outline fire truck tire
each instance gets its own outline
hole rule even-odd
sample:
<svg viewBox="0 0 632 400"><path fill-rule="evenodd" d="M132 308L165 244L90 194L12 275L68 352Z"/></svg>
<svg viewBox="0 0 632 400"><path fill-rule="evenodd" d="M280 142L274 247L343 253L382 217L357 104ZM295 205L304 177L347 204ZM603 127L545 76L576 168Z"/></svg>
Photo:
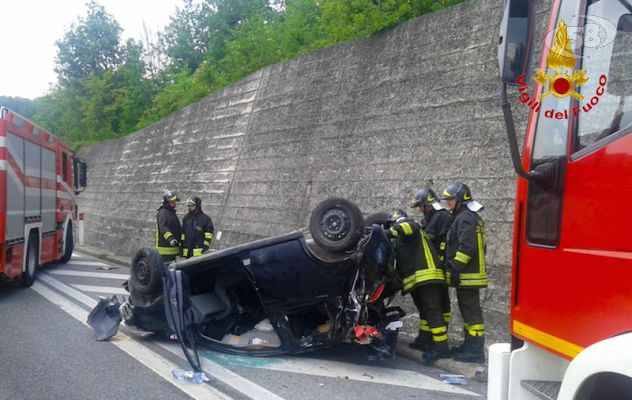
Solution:
<svg viewBox="0 0 632 400"><path fill-rule="evenodd" d="M35 275L38 265L38 243L36 234L31 234L29 238L27 251L26 256L26 266L25 270L20 279L20 285L23 287L30 287L34 284Z"/></svg>
<svg viewBox="0 0 632 400"><path fill-rule="evenodd" d="M66 263L71 259L74 248L74 239L72 231L72 224L69 223L69 224L66 231L65 246L65 251L64 255L59 261L62 263Z"/></svg>
<svg viewBox="0 0 632 400"><path fill-rule="evenodd" d="M163 270L162 259L158 252L153 248L146 247L138 250L132 260L129 283L130 287L130 292L135 291L140 294L147 295L159 293L162 291L162 278Z"/></svg>

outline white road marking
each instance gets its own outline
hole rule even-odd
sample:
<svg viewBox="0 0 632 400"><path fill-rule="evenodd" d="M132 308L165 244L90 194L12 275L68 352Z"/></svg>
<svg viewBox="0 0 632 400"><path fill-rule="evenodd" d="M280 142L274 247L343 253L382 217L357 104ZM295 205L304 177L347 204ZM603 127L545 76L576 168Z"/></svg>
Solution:
<svg viewBox="0 0 632 400"><path fill-rule="evenodd" d="M235 373L213 361L204 358L200 358L202 370L207 374L212 376L220 380L226 384L243 393L249 397L256 400L284 400L281 397ZM181 356L182 352L180 346L173 343L160 343L161 347L176 355Z"/></svg>
<svg viewBox="0 0 632 400"><path fill-rule="evenodd" d="M77 300L90 308L95 308L97 301L73 288L72 288L53 278L49 275L45 273L40 273L37 275L37 279L42 281L55 288L63 292Z"/></svg>
<svg viewBox="0 0 632 400"><path fill-rule="evenodd" d="M230 386L249 397L256 400L260 399L267 400L285 400L260 386L209 360L201 360L202 364L203 370L207 375L212 376ZM37 275L37 279L47 283L57 289L82 303L90 308L96 307L97 301L69 286L53 278L45 273L41 273ZM159 344L165 349L182 358L183 356L181 348L174 344L169 343L167 344ZM85 318L81 321L85 321L87 317L87 312Z"/></svg>
<svg viewBox="0 0 632 400"><path fill-rule="evenodd" d="M171 370L175 367L169 361L124 334L119 332L115 337L110 340L113 345L120 349L139 362L195 400L210 399L230 400L231 398L211 386L207 384L195 384L175 380L171 374ZM56 293L39 282L35 282L32 289L49 301L77 320L87 326L86 320L89 313ZM40 274L38 279L45 274Z"/></svg>
<svg viewBox="0 0 632 400"><path fill-rule="evenodd" d="M86 292L99 293L107 294L111 294L130 295L127 291L121 287L96 286L88 285L72 284L70 285L82 291Z"/></svg>
<svg viewBox="0 0 632 400"><path fill-rule="evenodd" d="M125 280L129 279L129 275L125 274L113 273L91 272L71 270L55 269L50 269L46 271L48 274L55 275L71 276L82 277L101 278L110 279L116 279Z"/></svg>
<svg viewBox="0 0 632 400"><path fill-rule="evenodd" d="M107 266L109 265L101 262L91 261L70 261L66 264L68 265L85 266Z"/></svg>
<svg viewBox="0 0 632 400"><path fill-rule="evenodd" d="M73 252L72 255L73 258L81 258L84 256L78 253L74 252Z"/></svg>
<svg viewBox="0 0 632 400"><path fill-rule="evenodd" d="M317 359L288 357L266 359L270 361L259 365L248 363L241 365L239 360L243 357L213 352L206 352L221 363L245 367L252 367L278 371L333 378L341 378L363 382L392 385L432 391L436 391L480 397L480 395L442 382L438 380L414 371L386 368Z"/></svg>

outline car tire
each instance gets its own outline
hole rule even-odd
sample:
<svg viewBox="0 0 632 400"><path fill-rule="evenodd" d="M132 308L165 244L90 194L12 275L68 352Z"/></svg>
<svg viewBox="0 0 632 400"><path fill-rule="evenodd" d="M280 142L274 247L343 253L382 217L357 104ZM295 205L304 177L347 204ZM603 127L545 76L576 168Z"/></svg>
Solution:
<svg viewBox="0 0 632 400"><path fill-rule="evenodd" d="M146 247L138 250L132 260L129 283L130 287L130 291L135 291L144 295L150 295L162 292L162 284L163 266L162 259L158 252L152 248Z"/></svg>
<svg viewBox="0 0 632 400"><path fill-rule="evenodd" d="M358 242L362 235L364 227L364 220L361 212L357 205L350 201L343 198L331 198L320 202L312 212L309 226L311 235L316 244L327 251L336 252L342 252L353 248Z"/></svg>
<svg viewBox="0 0 632 400"><path fill-rule="evenodd" d="M20 279L20 285L23 287L30 287L34 284L35 274L39 264L38 245L38 240L36 234L31 234L29 237L28 246L26 256L26 263L25 270Z"/></svg>
<svg viewBox="0 0 632 400"><path fill-rule="evenodd" d="M72 225L70 222L69 224L66 231L65 246L65 251L64 256L58 260L62 263L66 263L71 259L74 248L74 238L72 230Z"/></svg>
<svg viewBox="0 0 632 400"><path fill-rule="evenodd" d="M385 212L378 212L371 214L367 217L364 220L364 224L366 228L372 228L372 225L375 224L381 225L384 227L388 219L388 214Z"/></svg>

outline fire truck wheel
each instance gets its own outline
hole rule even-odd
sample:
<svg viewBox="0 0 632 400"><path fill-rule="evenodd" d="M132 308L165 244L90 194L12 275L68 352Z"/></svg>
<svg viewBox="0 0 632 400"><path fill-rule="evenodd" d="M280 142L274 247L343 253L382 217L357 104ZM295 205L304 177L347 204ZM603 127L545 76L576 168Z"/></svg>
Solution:
<svg viewBox="0 0 632 400"><path fill-rule="evenodd" d="M35 276L36 270L38 266L38 248L37 235L31 234L29 238L27 251L26 258L26 267L24 272L21 277L20 283L22 287L29 287L33 285Z"/></svg>
<svg viewBox="0 0 632 400"><path fill-rule="evenodd" d="M137 251L132 261L129 283L130 285L130 291L135 291L141 294L149 295L150 294L160 293L162 289L162 282L161 278L163 273L162 268L162 259L158 252L153 248L146 247Z"/></svg>
<svg viewBox="0 0 632 400"><path fill-rule="evenodd" d="M65 242L65 251L64 255L59 261L62 263L66 263L71 259L74 248L74 239L72 230L72 226L70 223L67 228Z"/></svg>

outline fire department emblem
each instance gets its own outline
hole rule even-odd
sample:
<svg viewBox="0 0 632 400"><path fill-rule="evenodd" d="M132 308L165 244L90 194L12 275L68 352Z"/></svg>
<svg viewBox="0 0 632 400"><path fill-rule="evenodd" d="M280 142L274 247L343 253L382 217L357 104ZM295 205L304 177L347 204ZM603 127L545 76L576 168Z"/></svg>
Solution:
<svg viewBox="0 0 632 400"><path fill-rule="evenodd" d="M549 69L555 73L552 75L540 69L536 70L536 77L533 79L546 90L548 81L548 89L538 97L542 99L550 95L560 98L571 96L578 100L582 100L585 98L575 90L585 84L589 78L585 76L587 70L575 70L576 61L576 57L571 47L571 42L568 37L567 26L562 19L558 25L558 29L555 38L554 43L547 57L547 64Z"/></svg>

